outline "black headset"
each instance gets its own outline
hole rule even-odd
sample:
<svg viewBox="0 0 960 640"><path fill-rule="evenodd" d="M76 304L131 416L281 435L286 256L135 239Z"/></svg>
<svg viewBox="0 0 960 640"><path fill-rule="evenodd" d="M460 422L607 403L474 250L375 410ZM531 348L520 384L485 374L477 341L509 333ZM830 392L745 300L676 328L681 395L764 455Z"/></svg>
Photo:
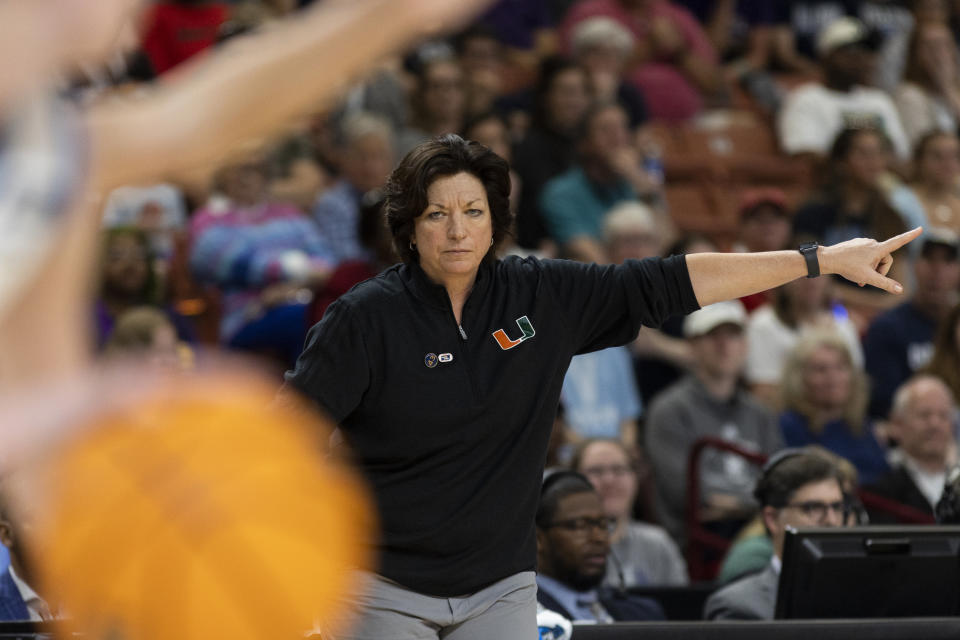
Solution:
<svg viewBox="0 0 960 640"><path fill-rule="evenodd" d="M783 462L788 459L800 456L812 455L810 451L807 447L789 447L780 450L770 455L761 469L761 474L756 484L753 494L756 499L761 505L765 504L764 496L760 489L765 488L767 479L772 471Z"/></svg>
<svg viewBox="0 0 960 640"><path fill-rule="evenodd" d="M581 481L591 490L595 490L592 484L586 476L579 472L570 469L555 467L544 470L540 493L541 498L556 484L561 480L567 478L575 478Z"/></svg>

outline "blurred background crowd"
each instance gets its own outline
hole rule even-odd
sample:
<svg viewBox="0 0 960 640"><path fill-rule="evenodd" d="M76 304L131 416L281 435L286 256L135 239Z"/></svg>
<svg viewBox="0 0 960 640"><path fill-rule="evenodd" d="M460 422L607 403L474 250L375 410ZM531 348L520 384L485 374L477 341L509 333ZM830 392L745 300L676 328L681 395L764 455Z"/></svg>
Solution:
<svg viewBox="0 0 960 640"><path fill-rule="evenodd" d="M428 42L342 87L339 99L225 162L161 184L124 186L108 196L103 218L101 285L89 307L102 357L138 357L174 369L190 370L208 347L251 352L276 373L294 364L308 329L338 295L397 261L381 216L381 184L404 153L431 136L454 132L488 146L511 163L516 221L511 253L609 263L684 252L784 250L812 240L826 245L861 236L883 238L923 224L926 234L898 255L893 275L906 286L900 298L830 278L806 279L644 330L632 345L576 357L565 381L549 464L578 468L597 486L607 515L617 519L611 540L620 560L608 579L623 584L679 584L716 577L725 544L693 560L689 527L705 528L729 543L763 536L752 492L760 471L751 459L790 446L817 445L847 461L849 500L863 487L881 498L857 507L874 521L931 522L947 469L956 462L957 397L960 392L960 138L960 1L947 0L499 0L467 30L447 40ZM153 3L143 23L143 45L104 68L79 69L62 83L63 94L76 101L128 100L230 37L239 38L301 8L296 0L182 1ZM728 578L763 565L772 553L768 544L755 561L723 569ZM704 450L691 470L691 454L705 436L732 446ZM691 500L686 494L688 472L698 475L701 495Z"/></svg>

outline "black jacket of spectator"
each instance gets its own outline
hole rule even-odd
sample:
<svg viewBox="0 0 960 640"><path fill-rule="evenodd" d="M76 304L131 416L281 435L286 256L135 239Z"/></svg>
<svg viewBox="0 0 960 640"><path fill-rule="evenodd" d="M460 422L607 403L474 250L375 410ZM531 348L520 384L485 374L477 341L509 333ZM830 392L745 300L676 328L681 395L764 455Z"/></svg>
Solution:
<svg viewBox="0 0 960 640"><path fill-rule="evenodd" d="M919 490L907 471L903 466L899 466L893 470L879 478L876 483L865 488L870 491L884 497L926 513L933 517L934 513L933 507ZM894 523L896 521L889 514L875 511L868 508L868 513L872 524Z"/></svg>

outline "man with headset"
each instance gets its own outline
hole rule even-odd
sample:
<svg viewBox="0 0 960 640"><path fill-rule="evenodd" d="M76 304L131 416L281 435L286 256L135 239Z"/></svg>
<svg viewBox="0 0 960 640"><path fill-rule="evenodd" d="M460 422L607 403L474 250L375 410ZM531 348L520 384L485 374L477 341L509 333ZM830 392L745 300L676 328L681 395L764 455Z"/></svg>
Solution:
<svg viewBox="0 0 960 640"><path fill-rule="evenodd" d="M760 572L749 575L721 588L706 600L704 615L705 619L766 620L773 619L777 595L786 527L838 527L853 524L849 506L844 498L841 475L834 463L823 455L809 449L784 449L769 459L757 484L754 494L761 506L761 515L768 534L772 537L774 552L769 564Z"/></svg>
<svg viewBox="0 0 960 640"><path fill-rule="evenodd" d="M630 595L623 588L615 589L602 585L610 552L610 533L615 523L604 511L601 499L587 478L579 473L563 470L547 475L542 485L540 502L536 514L536 532L538 556L537 599L540 604L572 620L611 623L617 621L664 620L664 613L657 601Z"/></svg>

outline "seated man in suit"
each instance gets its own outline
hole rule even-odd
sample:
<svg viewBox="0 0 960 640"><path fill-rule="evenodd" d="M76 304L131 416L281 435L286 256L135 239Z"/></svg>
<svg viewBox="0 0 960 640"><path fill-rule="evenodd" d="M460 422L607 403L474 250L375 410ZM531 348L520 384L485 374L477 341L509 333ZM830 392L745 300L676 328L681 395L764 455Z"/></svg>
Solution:
<svg viewBox="0 0 960 640"><path fill-rule="evenodd" d="M911 378L897 389L893 399L888 432L898 445L899 460L893 469L867 489L875 493L933 516L933 509L942 496L947 469L956 461L956 442L953 427L956 405L950 389L939 378L926 374L920 374ZM891 521L886 514L870 512L871 522Z"/></svg>
<svg viewBox="0 0 960 640"><path fill-rule="evenodd" d="M773 541L774 555L765 569L726 585L708 598L705 605L705 619L763 620L773 619L775 609L783 546L786 528L845 526L852 521L841 487L841 476L835 465L823 455L807 449L786 449L769 458L754 493L762 508L761 515L766 529Z"/></svg>
<svg viewBox="0 0 960 640"><path fill-rule="evenodd" d="M23 545L23 526L11 517L9 506L4 496L0 493L0 542L7 548L10 562L7 568L0 576L0 621L50 620L52 616L49 608L45 602L29 584L34 580L25 559Z"/></svg>
<svg viewBox="0 0 960 640"><path fill-rule="evenodd" d="M604 513L601 499L586 477L573 471L557 471L545 479L536 516L536 531L538 551L537 599L545 607L559 613L571 620L604 623L641 620L663 620L665 616L659 604L651 599L631 596L623 590L603 586L610 549L610 532L615 522Z"/></svg>

